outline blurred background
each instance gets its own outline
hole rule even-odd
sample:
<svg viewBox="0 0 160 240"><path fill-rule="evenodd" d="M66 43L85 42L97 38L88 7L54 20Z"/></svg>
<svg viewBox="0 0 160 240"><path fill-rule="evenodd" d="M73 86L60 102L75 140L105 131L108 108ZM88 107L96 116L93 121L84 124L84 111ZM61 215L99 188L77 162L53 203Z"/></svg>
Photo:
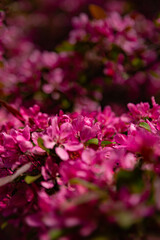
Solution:
<svg viewBox="0 0 160 240"><path fill-rule="evenodd" d="M15 1L9 0L3 0L0 4L0 8L6 12L8 18L8 22L18 24L22 27L25 32L26 36L32 40L41 50L53 50L54 46L58 44L64 39L67 38L67 34L71 28L71 20L73 16L79 15L79 13L84 12L88 13L88 8L89 4L96 4L107 10L114 10L118 11L122 13L132 10L137 11L143 14L148 18L153 19L157 17L160 11L160 0L140 0L142 1L136 0L78 0L79 1L71 0L60 0L62 1L54 0L19 0Z"/></svg>

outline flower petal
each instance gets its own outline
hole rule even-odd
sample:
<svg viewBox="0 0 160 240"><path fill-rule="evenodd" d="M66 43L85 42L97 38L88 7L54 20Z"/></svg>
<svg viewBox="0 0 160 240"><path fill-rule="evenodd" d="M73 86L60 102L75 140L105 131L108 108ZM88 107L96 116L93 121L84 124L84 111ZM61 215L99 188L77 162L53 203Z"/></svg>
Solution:
<svg viewBox="0 0 160 240"><path fill-rule="evenodd" d="M60 147L57 147L56 146L55 151L60 158L65 161L69 159L69 156L66 150Z"/></svg>
<svg viewBox="0 0 160 240"><path fill-rule="evenodd" d="M62 145L64 146L66 150L71 151L77 151L83 148L83 144L82 143L76 144L67 143Z"/></svg>

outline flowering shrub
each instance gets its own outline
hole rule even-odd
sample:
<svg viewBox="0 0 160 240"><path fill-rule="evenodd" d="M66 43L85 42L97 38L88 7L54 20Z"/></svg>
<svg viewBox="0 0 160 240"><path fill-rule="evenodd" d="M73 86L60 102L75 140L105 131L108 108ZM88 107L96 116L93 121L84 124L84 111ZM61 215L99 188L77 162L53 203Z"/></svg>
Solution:
<svg viewBox="0 0 160 240"><path fill-rule="evenodd" d="M97 1L104 9L93 4L89 5L89 13L81 13L82 9L86 10L86 1L45 1L41 0L38 7L36 1L18 1L14 3L9 3L9 12L0 11L0 163L0 239L19 240L73 240L77 239L106 240L133 240L137 239L158 240L160 235L160 205L159 201L160 171L160 106L155 100L154 94L158 99L160 93L159 73L160 57L159 49L160 31L159 17L154 21L149 20L141 14L133 12L127 13L125 7L122 3L113 1L111 6L104 1ZM54 19L62 14L64 18L69 14L66 22L62 20L62 29L69 25L69 30L65 41L61 40L58 44L56 38L51 52L49 47L45 49L35 41L33 34L35 27L46 26L49 22L54 9ZM69 23L72 17L72 30ZM77 12L79 16L73 17ZM89 0L88 4L93 3Z"/></svg>
<svg viewBox="0 0 160 240"><path fill-rule="evenodd" d="M102 7L107 11L115 10L121 13L127 11L127 5L125 1L121 0L120 1L112 0L109 3L104 0L81 0L77 1L71 0L63 0L59 1L45 0L36 1L36 0L29 1L23 0L24 1L19 0L15 1L7 0L3 3L0 3L0 8L2 4L2 9L5 9L7 14L7 23L22 29L24 36L28 39L33 42L37 45L42 49L49 50L53 50L54 46L65 38L71 28L71 21L72 17L77 15L82 12L88 12L88 4L97 4Z"/></svg>
<svg viewBox="0 0 160 240"><path fill-rule="evenodd" d="M30 234L41 239L63 239L63 235L67 239L96 239L100 237L107 239L116 239L120 236L124 239L134 239L142 236L148 239L152 239L159 234L159 161L160 153L159 149L160 143L159 133L160 129L160 107L152 97L152 109L148 103L128 104L129 112L117 117L108 105L103 111L87 113L87 112L64 114L61 110L59 115L49 116L40 112L38 106L28 109L20 109L20 112L16 111L17 122L11 126L7 120L1 124L0 143L1 158L0 185L1 195L0 199L1 223L1 233L3 238L7 237L10 231L17 235L17 239L29 239ZM15 109L11 107L10 112L14 113ZM21 237L22 232L25 236Z"/></svg>

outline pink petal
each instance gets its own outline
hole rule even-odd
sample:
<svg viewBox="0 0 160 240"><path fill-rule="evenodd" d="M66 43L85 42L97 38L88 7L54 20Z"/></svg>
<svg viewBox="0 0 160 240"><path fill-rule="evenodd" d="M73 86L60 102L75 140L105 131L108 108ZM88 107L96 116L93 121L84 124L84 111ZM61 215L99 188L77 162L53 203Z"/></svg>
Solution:
<svg viewBox="0 0 160 240"><path fill-rule="evenodd" d="M60 147L56 147L55 151L60 158L65 161L69 159L69 156L66 150Z"/></svg>
<svg viewBox="0 0 160 240"><path fill-rule="evenodd" d="M52 135L52 137L54 137L58 134L56 133L59 133L58 121L58 117L56 116L51 119L52 133L51 133L50 129L49 131Z"/></svg>
<svg viewBox="0 0 160 240"><path fill-rule="evenodd" d="M29 141L30 139L30 127L27 125L22 131L23 137L27 140Z"/></svg>
<svg viewBox="0 0 160 240"><path fill-rule="evenodd" d="M44 146L48 149L53 149L54 145L55 147L56 142L53 141L48 135L44 135L42 138L44 142Z"/></svg>
<svg viewBox="0 0 160 240"><path fill-rule="evenodd" d="M66 150L71 151L77 151L83 148L84 147L82 143L77 144L65 143L67 144L63 144Z"/></svg>
<svg viewBox="0 0 160 240"><path fill-rule="evenodd" d="M30 151L34 154L39 155L43 155L47 152L41 148L37 146L33 147Z"/></svg>
<svg viewBox="0 0 160 240"><path fill-rule="evenodd" d="M53 182L48 182L42 181L41 184L44 188L48 189L53 188L54 185Z"/></svg>
<svg viewBox="0 0 160 240"><path fill-rule="evenodd" d="M95 155L95 151L92 149L85 149L82 153L82 160L88 164L91 164Z"/></svg>
<svg viewBox="0 0 160 240"><path fill-rule="evenodd" d="M65 123L63 123L60 128L61 134L60 135L61 139L63 139L69 136L69 134L70 136L73 130L73 128L71 124L67 122Z"/></svg>
<svg viewBox="0 0 160 240"><path fill-rule="evenodd" d="M36 227L40 227L41 225L41 223L40 218L41 220L40 216L39 216L35 214L35 215L28 216L26 217L26 221L29 226Z"/></svg>

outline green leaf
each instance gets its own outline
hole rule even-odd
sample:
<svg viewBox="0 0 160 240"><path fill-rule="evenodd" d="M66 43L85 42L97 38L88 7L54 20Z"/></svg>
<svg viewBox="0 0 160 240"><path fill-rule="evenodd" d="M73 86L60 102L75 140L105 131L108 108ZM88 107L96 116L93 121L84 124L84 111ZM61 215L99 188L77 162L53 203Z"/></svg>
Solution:
<svg viewBox="0 0 160 240"><path fill-rule="evenodd" d="M39 128L35 130L37 131L35 132L42 132L44 130L40 128Z"/></svg>
<svg viewBox="0 0 160 240"><path fill-rule="evenodd" d="M90 240L108 240L110 239L106 236L97 236L99 237L95 237Z"/></svg>
<svg viewBox="0 0 160 240"><path fill-rule="evenodd" d="M29 175L24 178L26 179L24 179L27 184L30 184L34 182L41 177L41 174L40 174L36 176L29 176Z"/></svg>
<svg viewBox="0 0 160 240"><path fill-rule="evenodd" d="M6 220L5 222L1 224L0 228L3 230L8 224L8 222Z"/></svg>
<svg viewBox="0 0 160 240"><path fill-rule="evenodd" d="M101 144L101 146L104 146L112 144L116 144L116 142L106 141L102 141Z"/></svg>
<svg viewBox="0 0 160 240"><path fill-rule="evenodd" d="M86 142L86 145L95 144L93 145L98 145L99 142L97 138L93 138L89 140Z"/></svg>
<svg viewBox="0 0 160 240"><path fill-rule="evenodd" d="M95 191L100 190L97 185L94 184L82 179L78 178L74 178L69 181L71 183L69 184L78 185L76 184L81 185L91 190Z"/></svg>
<svg viewBox="0 0 160 240"><path fill-rule="evenodd" d="M63 42L63 43L56 48L56 50L58 53L61 52L67 52L75 50L74 49L74 45L66 41Z"/></svg>
<svg viewBox="0 0 160 240"><path fill-rule="evenodd" d="M153 77L158 79L159 81L159 77L160 77L158 73L154 71L150 71L150 73Z"/></svg>
<svg viewBox="0 0 160 240"><path fill-rule="evenodd" d="M144 122L140 122L139 125L141 127L149 131L151 131L151 129L148 123Z"/></svg>
<svg viewBox="0 0 160 240"><path fill-rule="evenodd" d="M55 230L51 230L50 233L50 239L53 240L59 239L59 237L61 237L64 233L64 231L60 229L53 229Z"/></svg>
<svg viewBox="0 0 160 240"><path fill-rule="evenodd" d="M119 225L124 228L129 228L131 225L135 223L135 219L133 215L134 214L128 211L129 212L125 211L122 211L124 212L119 212L116 217L117 220Z"/></svg>
<svg viewBox="0 0 160 240"><path fill-rule="evenodd" d="M142 65L142 60L138 58L134 58L131 63L133 63L131 64L135 67L138 67Z"/></svg>
<svg viewBox="0 0 160 240"><path fill-rule="evenodd" d="M67 109L71 106L70 102L66 99L63 99L62 102L62 107L61 105L62 109Z"/></svg>
<svg viewBox="0 0 160 240"><path fill-rule="evenodd" d="M87 78L85 74L79 76L79 80L80 84L83 84L81 85L86 84L87 80Z"/></svg>
<svg viewBox="0 0 160 240"><path fill-rule="evenodd" d="M38 144L38 146L47 152L49 152L49 148L48 150L44 145L43 139L39 137L37 140Z"/></svg>

